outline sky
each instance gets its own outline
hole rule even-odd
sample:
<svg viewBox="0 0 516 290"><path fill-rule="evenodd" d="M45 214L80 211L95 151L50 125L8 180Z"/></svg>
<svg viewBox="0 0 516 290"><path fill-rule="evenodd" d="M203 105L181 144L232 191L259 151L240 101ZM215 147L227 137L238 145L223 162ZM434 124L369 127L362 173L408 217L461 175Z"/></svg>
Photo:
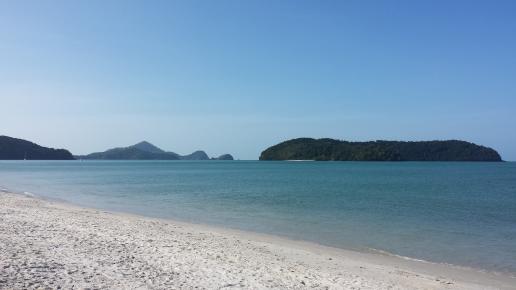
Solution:
<svg viewBox="0 0 516 290"><path fill-rule="evenodd" d="M261 151L279 142L296 137L327 137L355 141L380 140L431 140L460 139L492 147L506 160L516 160L516 1L314 1L259 0L183 1L100 1L0 0L0 134L30 140L41 145L68 149L75 154L84 154L132 144L146 140L164 149L183 154L202 149L212 157L229 152L239 159L257 159Z"/></svg>

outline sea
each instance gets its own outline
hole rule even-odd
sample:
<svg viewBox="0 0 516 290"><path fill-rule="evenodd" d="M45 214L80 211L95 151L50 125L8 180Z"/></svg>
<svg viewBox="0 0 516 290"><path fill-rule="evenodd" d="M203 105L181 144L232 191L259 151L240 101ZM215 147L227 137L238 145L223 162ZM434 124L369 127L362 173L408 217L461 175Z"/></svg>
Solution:
<svg viewBox="0 0 516 290"><path fill-rule="evenodd" d="M489 163L479 162L305 162L271 161L0 161L0 189L67 202L82 206L210 225L276 235L341 248L362 251L379 251L406 257L491 271L516 274L516 162Z"/></svg>

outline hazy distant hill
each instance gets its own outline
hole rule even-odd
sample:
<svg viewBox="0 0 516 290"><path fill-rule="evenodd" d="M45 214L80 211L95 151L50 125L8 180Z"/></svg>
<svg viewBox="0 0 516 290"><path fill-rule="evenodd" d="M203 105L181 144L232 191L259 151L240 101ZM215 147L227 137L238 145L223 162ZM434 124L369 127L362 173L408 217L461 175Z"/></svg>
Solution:
<svg viewBox="0 0 516 290"><path fill-rule="evenodd" d="M143 141L141 142L131 146L130 147L138 149L146 152L155 153L166 153L165 151L146 141Z"/></svg>
<svg viewBox="0 0 516 290"><path fill-rule="evenodd" d="M0 136L0 159L5 160L21 160L25 159L30 160L73 160L74 158L70 152L64 149L56 149L43 147L32 142L21 139L14 138L6 136Z"/></svg>
<svg viewBox="0 0 516 290"><path fill-rule="evenodd" d="M500 155L493 149L486 147L463 141L454 140L442 141L422 141L414 142L390 141L351 142L329 139L298 138L283 142L274 146L270 147L261 153L260 160L295 160L346 161L502 161Z"/></svg>
<svg viewBox="0 0 516 290"><path fill-rule="evenodd" d="M210 160L209 156L203 151L196 151L188 155L182 156L173 152L167 152L146 141L143 141L134 145L126 147L115 148L102 152L98 152L76 157L80 159L111 160Z"/></svg>
<svg viewBox="0 0 516 290"><path fill-rule="evenodd" d="M218 156L220 157L212 158L214 160L234 160L233 156L230 154L224 154L222 155Z"/></svg>
<svg viewBox="0 0 516 290"><path fill-rule="evenodd" d="M83 156L78 156L78 158L83 159L109 160L180 160L179 155L171 152L157 153L150 152L139 149L135 147L129 146L131 147L118 148L114 148L103 152L99 152L93 153Z"/></svg>
<svg viewBox="0 0 516 290"><path fill-rule="evenodd" d="M188 155L182 156L180 156L180 159L185 160L208 160L210 159L207 154L203 151L196 151Z"/></svg>

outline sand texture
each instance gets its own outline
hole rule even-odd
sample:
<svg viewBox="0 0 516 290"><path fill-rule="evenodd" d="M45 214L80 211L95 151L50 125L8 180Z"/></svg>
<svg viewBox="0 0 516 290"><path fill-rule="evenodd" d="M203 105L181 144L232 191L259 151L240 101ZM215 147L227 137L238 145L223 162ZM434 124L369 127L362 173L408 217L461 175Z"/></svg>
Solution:
<svg viewBox="0 0 516 290"><path fill-rule="evenodd" d="M348 251L270 236L118 213L113 213L91 209L4 192L0 192L0 289L59 289L105 288L114 289L387 289L516 289L516 279L508 275L499 275L444 265L407 260L396 257Z"/></svg>

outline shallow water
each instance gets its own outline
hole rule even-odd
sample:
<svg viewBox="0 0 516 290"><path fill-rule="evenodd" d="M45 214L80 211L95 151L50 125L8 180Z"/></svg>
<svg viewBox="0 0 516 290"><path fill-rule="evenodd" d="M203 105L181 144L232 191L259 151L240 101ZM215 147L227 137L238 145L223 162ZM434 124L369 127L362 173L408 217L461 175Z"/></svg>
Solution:
<svg viewBox="0 0 516 290"><path fill-rule="evenodd" d="M450 163L442 162L424 163L416 162L394 163L368 162L270 162L246 161L0 161L0 187L19 192L27 192L49 198L55 198L85 206L229 227L285 236L338 247L362 250L372 248L414 258L504 272L516 273L516 163Z"/></svg>

